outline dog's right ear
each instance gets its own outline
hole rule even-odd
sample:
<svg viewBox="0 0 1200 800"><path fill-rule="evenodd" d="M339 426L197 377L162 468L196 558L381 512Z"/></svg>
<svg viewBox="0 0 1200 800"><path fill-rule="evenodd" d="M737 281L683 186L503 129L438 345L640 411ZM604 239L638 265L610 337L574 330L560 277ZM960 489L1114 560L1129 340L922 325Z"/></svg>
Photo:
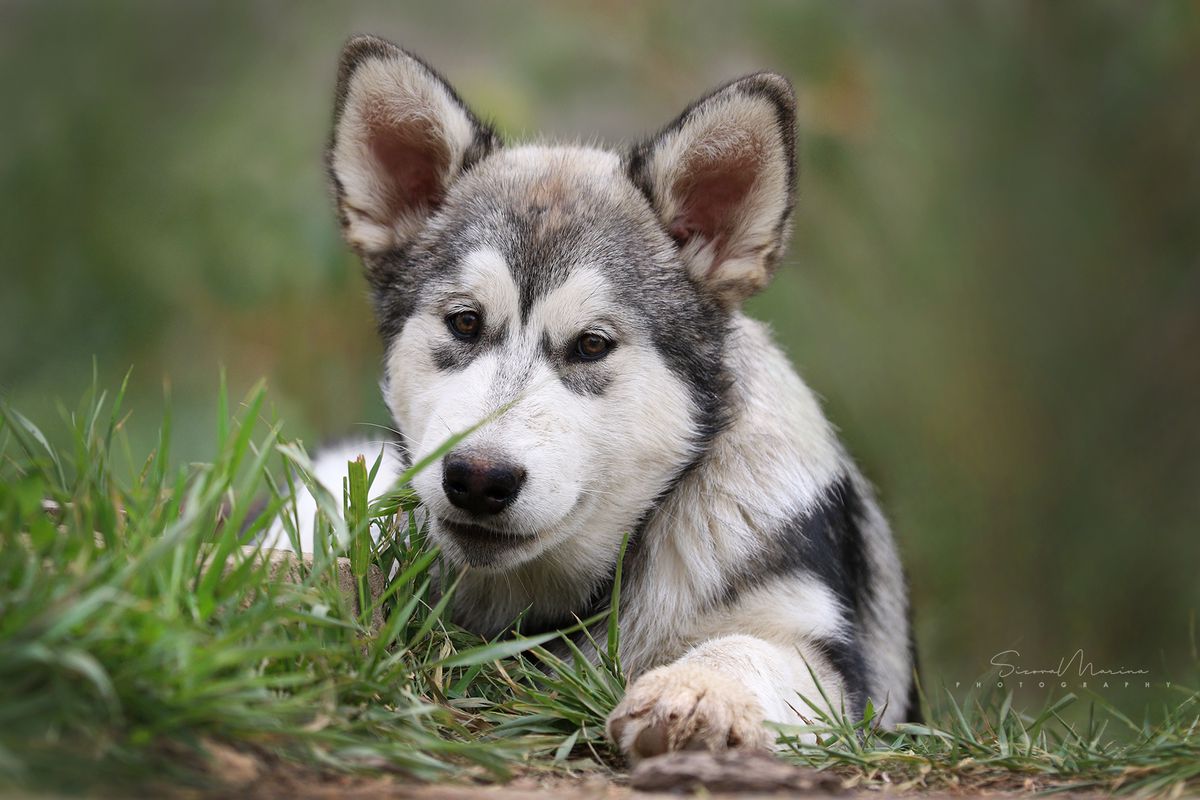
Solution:
<svg viewBox="0 0 1200 800"><path fill-rule="evenodd" d="M365 256L405 246L414 239L443 200L452 182L473 164L500 145L498 135L471 112L445 80L423 62L383 39L360 35L348 40L340 59L333 132L326 156L344 235L351 246Z"/></svg>

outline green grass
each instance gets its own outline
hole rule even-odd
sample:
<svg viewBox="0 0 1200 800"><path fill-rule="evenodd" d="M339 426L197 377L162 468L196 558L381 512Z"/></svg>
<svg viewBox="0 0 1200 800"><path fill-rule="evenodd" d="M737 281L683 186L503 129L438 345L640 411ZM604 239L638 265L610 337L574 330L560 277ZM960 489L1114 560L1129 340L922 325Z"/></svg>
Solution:
<svg viewBox="0 0 1200 800"><path fill-rule="evenodd" d="M1031 714L1014 708L1012 693L985 692L960 702L948 691L936 711L924 710L937 724L902 724L895 730L880 729L870 703L861 722L826 715L817 704L809 703L806 710L815 722L809 726L777 726L789 757L805 765L844 772L855 785L889 785L906 789L1039 791L1087 790L1176 796L1188 788L1200 792L1200 693L1180 688L1178 705L1162 708L1154 722L1149 712L1139 724L1097 696L1086 705L1083 724L1068 721L1069 712L1080 710L1081 699L1072 693L1049 701ZM801 738L804 733L816 735L816 744Z"/></svg>
<svg viewBox="0 0 1200 800"><path fill-rule="evenodd" d="M382 768L432 780L469 774L502 779L517 770L604 767L618 763L603 737L603 721L624 690L615 617L587 621L586 631L607 630L605 640L588 642L600 658L594 665L568 640L555 635L485 641L451 624L446 611L455 584L406 512L417 503L405 479L396 487L371 486L378 464L349 464L344 498L318 491L318 553L290 579L245 544L277 518L295 535L295 492L308 478L308 454L267 415L265 393L260 386L231 414L222 389L213 458L208 463L172 464L169 414L154 452L135 457L123 436L122 390L110 398L96 388L48 435L15 410L0 403L0 784L68 791L166 778L186 785L208 781L200 754L211 740L322 770L372 773ZM781 730L790 758L844 775L852 784L921 786L1084 787L1161 792L1197 788L1200 777L1197 695L1182 692L1179 705L1159 712L1156 723L1136 723L1103 706L1082 729L1062 718L1067 697L1030 716L1012 709L1010 697L957 705L949 698L929 715L938 723L882 732L868 719L857 723L815 714L813 727ZM335 557L348 557L357 588L349 599L334 587ZM372 567L396 577L375 600L365 587ZM800 733L816 734L821 744L801 744ZM563 657L546 650L553 638Z"/></svg>

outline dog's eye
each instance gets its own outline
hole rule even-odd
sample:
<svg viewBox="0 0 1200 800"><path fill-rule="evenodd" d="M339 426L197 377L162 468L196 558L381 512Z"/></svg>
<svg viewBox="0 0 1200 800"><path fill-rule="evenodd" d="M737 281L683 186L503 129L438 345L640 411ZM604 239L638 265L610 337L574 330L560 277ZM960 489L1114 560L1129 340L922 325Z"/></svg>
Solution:
<svg viewBox="0 0 1200 800"><path fill-rule="evenodd" d="M595 333L585 333L580 335L576 342L575 353L581 360L592 361L602 358L610 351L612 344L607 338Z"/></svg>
<svg viewBox="0 0 1200 800"><path fill-rule="evenodd" d="M481 316L476 312L471 310L463 310L450 315L446 319L447 324L453 334L460 339L469 340L476 338L479 334L482 324Z"/></svg>

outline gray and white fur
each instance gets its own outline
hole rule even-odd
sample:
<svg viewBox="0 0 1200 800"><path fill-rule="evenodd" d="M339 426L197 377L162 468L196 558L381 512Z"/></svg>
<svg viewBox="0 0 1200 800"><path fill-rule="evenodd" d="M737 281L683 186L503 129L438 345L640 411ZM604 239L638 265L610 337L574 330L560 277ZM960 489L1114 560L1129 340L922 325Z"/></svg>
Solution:
<svg viewBox="0 0 1200 800"><path fill-rule="evenodd" d="M887 522L814 397L761 324L743 315L739 304L768 283L786 243L796 184L794 92L786 78L767 71L732 81L696 102L656 135L621 150L540 144L510 146L468 109L447 82L420 60L382 39L363 36L349 40L341 59L328 164L342 230L364 263L386 352L382 390L401 438L386 460L390 475L487 417L494 417L414 480L434 538L452 565L466 570L452 607L457 621L487 637L501 632L523 613L523 630L554 628L602 609L609 598L621 541L629 533L620 615L621 657L632 683L609 721L609 735L633 759L682 747L765 747L773 738L762 722L800 723L815 716L800 696L824 706L813 675L837 711L860 716L869 697L887 725L914 717L913 658L905 577Z"/></svg>

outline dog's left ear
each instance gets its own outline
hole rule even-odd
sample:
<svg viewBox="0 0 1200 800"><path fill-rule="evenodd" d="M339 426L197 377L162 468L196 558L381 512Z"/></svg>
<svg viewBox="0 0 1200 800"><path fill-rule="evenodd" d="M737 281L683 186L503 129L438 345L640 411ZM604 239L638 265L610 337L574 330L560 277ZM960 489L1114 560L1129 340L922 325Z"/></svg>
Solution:
<svg viewBox="0 0 1200 800"><path fill-rule="evenodd" d="M733 81L692 105L678 119L654 137L633 147L627 157L629 176L645 194L669 235L674 239L690 275L727 307L733 307L767 285L784 247L795 190L795 95L789 80L775 73L763 72Z"/></svg>

